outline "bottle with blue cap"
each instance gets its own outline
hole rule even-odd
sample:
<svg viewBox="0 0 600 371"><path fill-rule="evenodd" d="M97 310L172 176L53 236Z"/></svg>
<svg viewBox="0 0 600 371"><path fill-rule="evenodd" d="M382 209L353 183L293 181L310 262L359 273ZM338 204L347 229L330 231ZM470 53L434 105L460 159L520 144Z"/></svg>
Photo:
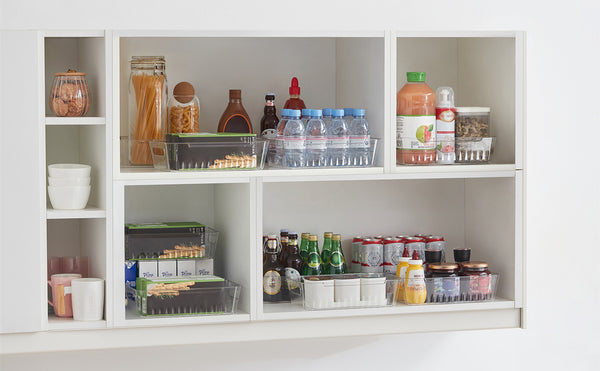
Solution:
<svg viewBox="0 0 600 371"><path fill-rule="evenodd" d="M343 117L345 111L341 109L333 109L333 118L328 129L328 141L327 145L328 155L328 165L333 166L348 166L349 135L349 130L346 122Z"/></svg>
<svg viewBox="0 0 600 371"><path fill-rule="evenodd" d="M292 110L288 109L282 109L281 113L282 117L278 124L277 129L276 138L273 143L269 142L269 152L268 161L270 166L278 167L285 166L284 159L283 149L284 145L284 130L287 122L290 118Z"/></svg>
<svg viewBox="0 0 600 371"><path fill-rule="evenodd" d="M354 108L344 108L344 119L348 125L350 124L354 117Z"/></svg>
<svg viewBox="0 0 600 371"><path fill-rule="evenodd" d="M365 109L354 109L354 117L349 126L350 135L349 150L349 158L350 166L367 166L371 165L370 136L370 131L368 123L365 118Z"/></svg>
<svg viewBox="0 0 600 371"><path fill-rule="evenodd" d="M306 108L301 110L301 119L305 127L310 119L311 119L311 111L313 110L309 109Z"/></svg>
<svg viewBox="0 0 600 371"><path fill-rule="evenodd" d="M290 118L285 125L283 134L284 138L284 146L283 150L284 154L284 166L289 167L296 168L304 166L305 138L305 128L300 118L301 112L300 110L291 110L290 114Z"/></svg>
<svg viewBox="0 0 600 371"><path fill-rule="evenodd" d="M322 110L323 118L322 116L323 121L325 124L326 128L329 128L329 125L332 119L332 113L333 109L329 108L325 108Z"/></svg>
<svg viewBox="0 0 600 371"><path fill-rule="evenodd" d="M306 127L305 133L306 141L305 163L307 167L322 167L327 165L326 161L327 155L327 129L322 119L322 110L312 110L311 114L311 118Z"/></svg>

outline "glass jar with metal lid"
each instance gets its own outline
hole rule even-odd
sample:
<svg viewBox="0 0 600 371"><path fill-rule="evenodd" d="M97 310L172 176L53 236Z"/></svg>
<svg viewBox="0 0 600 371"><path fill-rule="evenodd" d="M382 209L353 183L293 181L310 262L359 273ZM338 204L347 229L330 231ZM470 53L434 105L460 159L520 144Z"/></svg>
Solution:
<svg viewBox="0 0 600 371"><path fill-rule="evenodd" d="M134 56L130 62L131 66L129 85L129 160L132 165L152 165L152 159L149 140L163 140L166 127L167 90L166 67L164 56Z"/></svg>
<svg viewBox="0 0 600 371"><path fill-rule="evenodd" d="M465 277L461 279L461 296L462 300L470 301L479 300L486 300L491 296L492 290L492 286L491 273L488 269L488 263L484 261L470 261L461 263L461 267L460 276Z"/></svg>
<svg viewBox="0 0 600 371"><path fill-rule="evenodd" d="M428 265L428 271L426 275L426 285L428 296L427 302L452 302L459 301L460 297L460 288L459 265L455 263L432 263Z"/></svg>

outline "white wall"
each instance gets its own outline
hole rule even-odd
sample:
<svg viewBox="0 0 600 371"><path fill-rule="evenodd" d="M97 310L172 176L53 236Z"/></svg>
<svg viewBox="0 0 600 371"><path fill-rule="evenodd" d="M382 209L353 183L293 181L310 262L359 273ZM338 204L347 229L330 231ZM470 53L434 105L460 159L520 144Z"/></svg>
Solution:
<svg viewBox="0 0 600 371"><path fill-rule="evenodd" d="M600 364L600 315L600 275L596 274L600 248L598 228L600 224L599 169L595 142L600 136L598 107L600 79L600 25L600 1L594 0L527 2L520 0L488 1L467 0L393 1L324 1L306 0L300 2L231 0L219 2L176 1L115 1L0 1L0 28L31 29L99 28L292 29L312 28L331 29L523 30L527 32L527 112L526 165L527 299L528 313L527 330L500 330L391 336L180 347L161 349L117 350L5 356L0 362L1 370L28 370L51 365L62 365L62 370L100 370L142 367L148 371L168 368L263 369L273 368L298 369L373 369L378 368L415 369L442 362L446 370L464 369L468 364L492 370L500 369L593 370Z"/></svg>

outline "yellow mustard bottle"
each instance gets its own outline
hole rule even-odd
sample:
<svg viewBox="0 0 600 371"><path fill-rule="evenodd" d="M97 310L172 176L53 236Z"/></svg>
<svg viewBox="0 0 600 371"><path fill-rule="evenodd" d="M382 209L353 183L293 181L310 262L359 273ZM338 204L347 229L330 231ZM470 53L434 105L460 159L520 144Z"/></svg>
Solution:
<svg viewBox="0 0 600 371"><path fill-rule="evenodd" d="M411 259L408 263L409 265L406 271L405 282L405 296L407 304L421 304L425 302L427 294L426 291L424 270L422 264L422 260L418 259Z"/></svg>
<svg viewBox="0 0 600 371"><path fill-rule="evenodd" d="M410 257L400 257L399 262L397 268L396 276L398 277L398 281L396 293L396 302L405 302L404 289L406 273L407 267L408 269Z"/></svg>

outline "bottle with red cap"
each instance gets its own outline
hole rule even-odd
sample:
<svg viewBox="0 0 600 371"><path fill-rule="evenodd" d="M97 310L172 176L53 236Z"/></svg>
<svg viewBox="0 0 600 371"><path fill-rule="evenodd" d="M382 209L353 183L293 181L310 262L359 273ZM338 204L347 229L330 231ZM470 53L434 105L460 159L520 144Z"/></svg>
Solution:
<svg viewBox="0 0 600 371"><path fill-rule="evenodd" d="M422 265L422 260L419 259L419 254L417 250L414 249L412 259L408 263L409 265L406 271L404 291L405 295L406 304L423 304L426 300L427 294L425 282L425 276L424 269Z"/></svg>
<svg viewBox="0 0 600 371"><path fill-rule="evenodd" d="M289 93L290 97L286 102L283 108L286 109L294 109L299 110L306 109L305 103L300 98L300 89L297 77L293 77L291 81L291 85L289 89Z"/></svg>
<svg viewBox="0 0 600 371"><path fill-rule="evenodd" d="M396 302L405 302L404 290L406 271L409 265L410 256L407 245L405 245L403 250L402 257L400 257L397 267L396 275L398 278L398 283L396 293Z"/></svg>

